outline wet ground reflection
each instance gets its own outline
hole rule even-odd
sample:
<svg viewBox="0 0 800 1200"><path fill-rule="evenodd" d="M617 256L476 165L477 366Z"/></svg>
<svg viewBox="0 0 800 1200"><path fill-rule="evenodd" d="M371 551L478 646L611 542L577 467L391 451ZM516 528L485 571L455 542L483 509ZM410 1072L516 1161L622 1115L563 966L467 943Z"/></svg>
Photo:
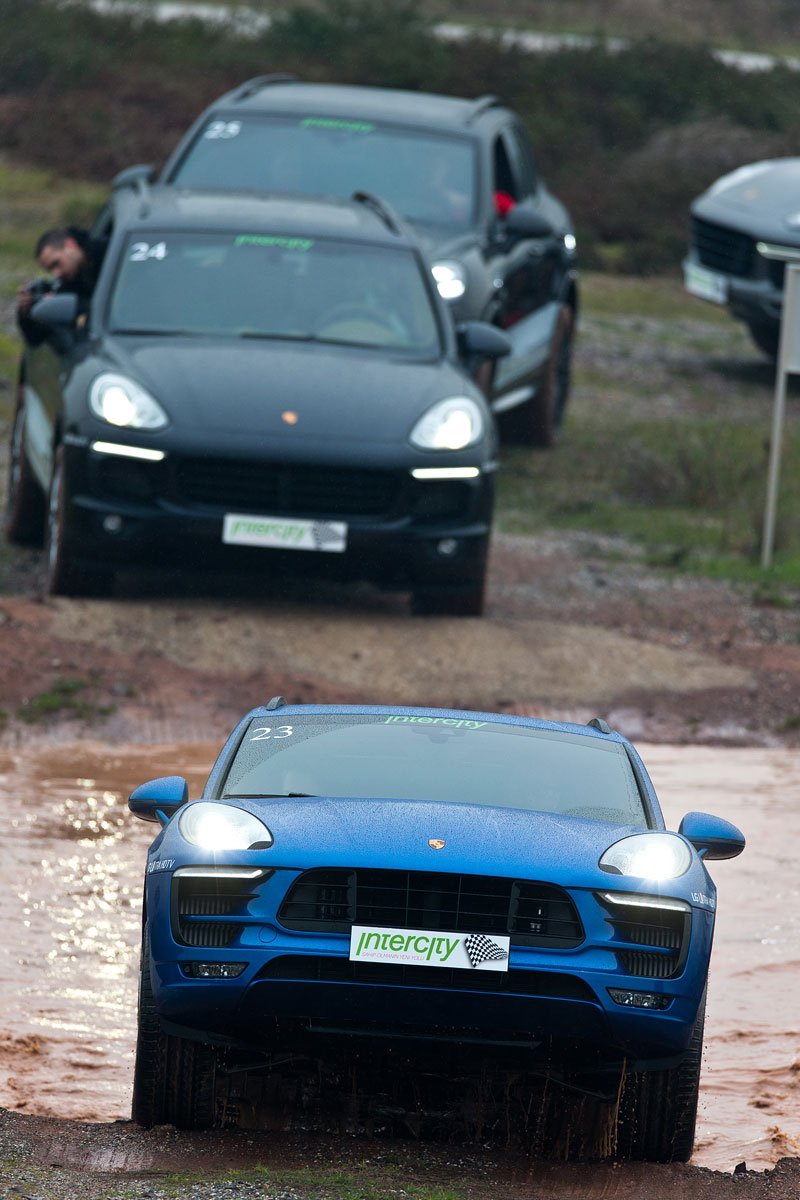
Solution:
<svg viewBox="0 0 800 1200"><path fill-rule="evenodd" d="M180 769L188 776L195 795L202 785L217 748L212 746L126 747L82 746L41 748L0 755L0 799L11 829L4 841L5 886L0 890L0 1104L16 1110L69 1117L109 1119L128 1115L133 1056L144 852L155 831L129 815L126 804L128 793L143 780Z"/></svg>
<svg viewBox="0 0 800 1200"><path fill-rule="evenodd" d="M0 801L6 820L3 887L0 891L0 1105L19 1111L83 1119L112 1120L129 1114L135 1019L142 875L146 848L155 830L132 818L125 803L131 789L147 778L178 772L188 776L192 795L197 795L216 753L215 745L124 746L47 746L0 753ZM655 746L643 749L672 828L690 808L716 812L738 823L748 836L748 850L739 861L715 864L714 876L720 891L720 910L709 991L707 1040L695 1163L727 1170L744 1158L750 1168L769 1165L785 1154L800 1154L800 1011L796 994L800 956L800 894L796 858L800 829L800 761L788 751Z"/></svg>

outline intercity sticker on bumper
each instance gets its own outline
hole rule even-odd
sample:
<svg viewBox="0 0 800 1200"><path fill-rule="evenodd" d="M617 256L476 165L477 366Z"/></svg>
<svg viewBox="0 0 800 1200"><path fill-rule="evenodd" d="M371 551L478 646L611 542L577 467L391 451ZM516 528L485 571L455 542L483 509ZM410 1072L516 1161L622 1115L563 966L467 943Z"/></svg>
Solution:
<svg viewBox="0 0 800 1200"><path fill-rule="evenodd" d="M229 513L224 516L222 543L296 550L335 552L345 552L347 537L347 524L342 522L308 520Z"/></svg>
<svg viewBox="0 0 800 1200"><path fill-rule="evenodd" d="M356 962L388 962L397 964L498 971L508 971L510 938L506 936L468 933L361 926L352 926L349 959Z"/></svg>

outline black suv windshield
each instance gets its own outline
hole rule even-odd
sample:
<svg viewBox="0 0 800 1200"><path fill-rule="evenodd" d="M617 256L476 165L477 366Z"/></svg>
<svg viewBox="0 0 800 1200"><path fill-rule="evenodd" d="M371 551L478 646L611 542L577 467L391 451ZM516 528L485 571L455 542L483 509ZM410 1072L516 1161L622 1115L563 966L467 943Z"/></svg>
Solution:
<svg viewBox="0 0 800 1200"><path fill-rule="evenodd" d="M362 121L309 116L265 117L251 116L213 119L201 130L170 181L190 188L225 188L347 197L359 189L380 195L410 222L443 223L455 231L470 229L475 220L476 160L474 144L466 138L445 136Z"/></svg>
<svg viewBox="0 0 800 1200"><path fill-rule="evenodd" d="M350 242L248 232L234 233L148 232L146 241L140 234L129 239L122 252L110 300L109 327L115 333L210 334L259 338L280 338L349 344L428 357L439 353L441 344L436 315L419 263L412 251Z"/></svg>
<svg viewBox="0 0 800 1200"><path fill-rule="evenodd" d="M307 795L431 800L445 803L487 805L569 815L646 828L647 820L630 763L622 745L567 732L545 731L475 718L398 715L326 715L283 718L277 713L252 721L233 760L224 787L224 796Z"/></svg>

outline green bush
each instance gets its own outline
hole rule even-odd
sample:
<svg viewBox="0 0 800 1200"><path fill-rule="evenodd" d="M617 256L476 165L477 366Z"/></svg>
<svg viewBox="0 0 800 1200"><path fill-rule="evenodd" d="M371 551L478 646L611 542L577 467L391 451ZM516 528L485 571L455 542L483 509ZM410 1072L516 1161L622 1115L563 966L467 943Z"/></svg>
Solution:
<svg viewBox="0 0 800 1200"><path fill-rule="evenodd" d="M790 153L795 149L797 114L800 109L800 73L784 70L748 74L723 67L706 48L647 39L617 53L598 46L535 56L481 35L455 46L436 39L418 0L327 0L288 9L260 37L241 37L234 22L211 28L192 18L161 25L141 14L102 17L76 0L0 0L0 153L68 175L102 181L134 161L162 162L190 121L214 96L247 78L273 71L290 71L308 79L438 91L458 95L499 94L520 113L529 128L545 178L568 205L577 223L583 264L625 271L659 271L678 263L685 247L688 202L722 171L764 154ZM690 149L695 132L718 130L710 153Z"/></svg>

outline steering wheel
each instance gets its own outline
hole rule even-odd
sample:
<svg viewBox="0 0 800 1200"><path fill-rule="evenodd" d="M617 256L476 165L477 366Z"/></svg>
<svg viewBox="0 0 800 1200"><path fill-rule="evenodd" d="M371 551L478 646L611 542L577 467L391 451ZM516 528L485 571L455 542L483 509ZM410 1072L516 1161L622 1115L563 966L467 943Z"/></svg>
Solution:
<svg viewBox="0 0 800 1200"><path fill-rule="evenodd" d="M336 306L325 314L317 330L318 334L355 340L376 341L386 342L388 334L391 341L397 341L397 332L377 311L365 304L353 303L344 303Z"/></svg>

